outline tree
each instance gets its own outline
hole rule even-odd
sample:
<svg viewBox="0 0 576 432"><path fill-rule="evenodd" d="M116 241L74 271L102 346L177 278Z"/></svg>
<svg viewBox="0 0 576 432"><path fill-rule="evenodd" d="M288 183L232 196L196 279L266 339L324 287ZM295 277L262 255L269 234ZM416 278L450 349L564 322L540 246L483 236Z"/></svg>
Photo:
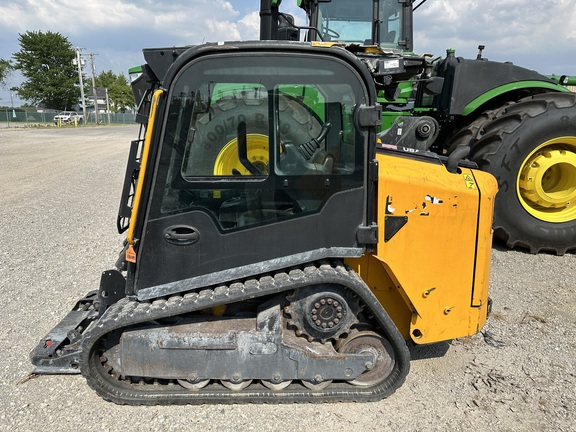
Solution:
<svg viewBox="0 0 576 432"><path fill-rule="evenodd" d="M114 112L121 112L134 107L135 103L133 93L126 77L121 74L116 75L111 70L103 72L96 76L95 80L98 87L106 87L108 90L108 94L110 102L110 109Z"/></svg>
<svg viewBox="0 0 576 432"><path fill-rule="evenodd" d="M6 60L0 58L0 87L1 87L5 88L7 79L8 78L12 69L12 65L11 65L10 61Z"/></svg>
<svg viewBox="0 0 576 432"><path fill-rule="evenodd" d="M42 103L47 107L61 110L71 108L77 104L79 99L78 76L76 68L72 63L75 56L75 51L68 39L59 33L47 32L28 32L19 35L20 51L12 55L15 61L14 68L20 70L25 80L17 90L18 95L23 99L38 104Z"/></svg>

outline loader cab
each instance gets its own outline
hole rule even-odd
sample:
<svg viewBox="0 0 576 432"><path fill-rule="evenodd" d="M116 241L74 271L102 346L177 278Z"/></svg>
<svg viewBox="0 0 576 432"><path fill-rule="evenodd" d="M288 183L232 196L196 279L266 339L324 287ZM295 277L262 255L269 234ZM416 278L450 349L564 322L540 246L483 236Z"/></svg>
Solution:
<svg viewBox="0 0 576 432"><path fill-rule="evenodd" d="M371 45L377 45L386 50L408 51L412 49L412 9L411 2L395 0L359 0L355 1L345 0L301 0L300 5L306 12L310 23L310 27L317 29L308 31L307 40L313 41L336 42L348 44Z"/></svg>
<svg viewBox="0 0 576 432"><path fill-rule="evenodd" d="M316 48L309 45L253 42L191 49L177 59L164 81L165 92L159 96L150 143L150 161L143 161L150 170L140 182L150 182L149 193L136 198L144 207L131 220L135 235L133 241L138 253L135 269L135 289L142 298L175 292L197 286L250 276L265 267L271 269L329 257L360 256L365 247L359 239L359 231L372 223L372 212L367 197L367 161L374 148L377 111L369 111L375 104L375 90L365 67L352 55L340 48Z"/></svg>

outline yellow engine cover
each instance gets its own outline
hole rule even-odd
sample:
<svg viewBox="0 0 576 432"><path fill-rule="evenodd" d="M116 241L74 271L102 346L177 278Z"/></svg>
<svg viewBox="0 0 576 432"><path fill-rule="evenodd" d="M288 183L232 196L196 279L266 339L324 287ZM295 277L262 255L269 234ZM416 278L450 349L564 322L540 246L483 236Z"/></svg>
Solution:
<svg viewBox="0 0 576 432"><path fill-rule="evenodd" d="M417 343L430 343L475 334L483 327L487 317L493 207L497 188L496 180L490 174L471 169L459 168L457 173L451 173L437 160L401 156L393 152L379 151L376 157L379 165L377 218L378 226L378 244L375 252L362 258L347 261L365 280L405 337L413 339Z"/></svg>

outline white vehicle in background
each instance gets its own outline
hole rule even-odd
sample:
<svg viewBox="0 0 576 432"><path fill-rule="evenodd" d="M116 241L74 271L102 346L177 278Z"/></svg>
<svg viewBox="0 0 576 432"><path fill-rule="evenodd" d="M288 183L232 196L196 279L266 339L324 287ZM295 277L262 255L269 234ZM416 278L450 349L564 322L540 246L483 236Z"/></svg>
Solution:
<svg viewBox="0 0 576 432"><path fill-rule="evenodd" d="M83 115L79 114L75 111L61 111L58 115L54 116L54 125L63 124L69 124L73 123L82 124L84 121Z"/></svg>

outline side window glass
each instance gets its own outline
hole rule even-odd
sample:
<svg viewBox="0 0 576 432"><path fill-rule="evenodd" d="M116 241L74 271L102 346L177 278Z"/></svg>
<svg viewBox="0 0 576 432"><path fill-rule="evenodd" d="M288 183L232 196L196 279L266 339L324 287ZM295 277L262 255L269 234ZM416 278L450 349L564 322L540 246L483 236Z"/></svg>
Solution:
<svg viewBox="0 0 576 432"><path fill-rule="evenodd" d="M184 71L180 76L168 104L154 197L150 213L152 219L186 212L199 211L209 214L221 231L229 231L285 220L320 211L333 194L364 186L363 164L366 142L366 135L356 128L353 120L355 107L365 99L359 81L351 70L334 61L309 60L308 64L295 66L292 58L279 56L275 61L258 57L258 61L238 58L233 69L228 59L213 61L191 73Z"/></svg>
<svg viewBox="0 0 576 432"><path fill-rule="evenodd" d="M372 32L372 27L371 23L373 2L369 0L365 0L353 2L338 0L333 1L320 3L319 10L319 17L321 17L322 27L320 31L322 32L324 41L345 41L349 43L365 43L366 40L370 40Z"/></svg>
<svg viewBox="0 0 576 432"><path fill-rule="evenodd" d="M355 98L350 88L346 85L317 86L319 85L293 86L277 86L278 112L278 122L281 133L280 142L280 153L276 158L276 174L290 176L315 175L341 175L353 173L355 168L355 156L357 139L353 122L353 111L355 107Z"/></svg>
<svg viewBox="0 0 576 432"><path fill-rule="evenodd" d="M381 41L383 45L389 44L391 46L395 47L403 36L401 26L402 4L397 2L382 2L381 5L380 15L381 23Z"/></svg>
<svg viewBox="0 0 576 432"><path fill-rule="evenodd" d="M204 84L197 90L192 117L189 140L182 167L183 178L211 176L238 176L253 175L266 176L268 172L268 155L269 151L268 136L268 102L266 89L258 84L236 83L238 84Z"/></svg>

